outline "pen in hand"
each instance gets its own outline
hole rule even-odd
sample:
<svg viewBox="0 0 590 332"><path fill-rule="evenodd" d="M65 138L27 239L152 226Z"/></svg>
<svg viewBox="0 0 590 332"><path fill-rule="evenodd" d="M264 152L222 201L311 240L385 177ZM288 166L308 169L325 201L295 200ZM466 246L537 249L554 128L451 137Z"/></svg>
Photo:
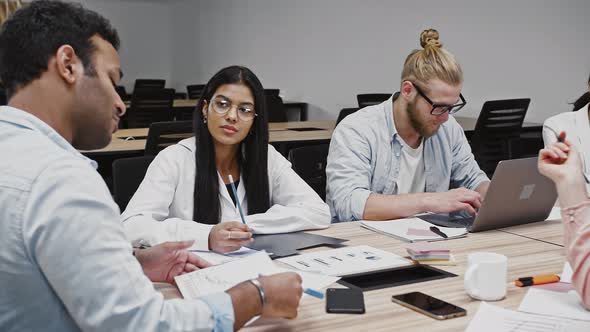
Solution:
<svg viewBox="0 0 590 332"><path fill-rule="evenodd" d="M239 213L240 215L241 220L243 224L247 224L246 223L244 216L239 199L237 192L232 175L230 173L229 178L231 187L236 201L236 205Z"/></svg>
<svg viewBox="0 0 590 332"><path fill-rule="evenodd" d="M561 131L559 134L553 129L547 126L544 126L544 128L546 128L550 131L556 136L557 140L557 142L561 143L565 143L566 133L565 131ZM584 179L587 184L590 184L590 180L584 170L582 170L583 175Z"/></svg>
<svg viewBox="0 0 590 332"><path fill-rule="evenodd" d="M543 127L545 128L552 132L555 136L557 140L557 142L562 143L566 142L565 141L566 136L566 132L564 131L562 131L559 133L550 127L546 126Z"/></svg>
<svg viewBox="0 0 590 332"><path fill-rule="evenodd" d="M304 293L317 298L319 299L323 299L324 298L324 294L322 291L311 288L305 288L303 289L303 293ZM263 276L263 274L259 273L258 275L259 277Z"/></svg>

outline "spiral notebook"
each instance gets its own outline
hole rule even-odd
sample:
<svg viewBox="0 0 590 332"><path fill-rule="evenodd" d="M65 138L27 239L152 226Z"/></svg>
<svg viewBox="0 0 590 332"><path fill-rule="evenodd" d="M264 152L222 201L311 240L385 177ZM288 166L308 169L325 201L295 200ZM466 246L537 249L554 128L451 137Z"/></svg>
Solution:
<svg viewBox="0 0 590 332"><path fill-rule="evenodd" d="M408 218L384 221L367 221L363 220L359 222L361 226L370 230L406 241L410 242L427 241L436 241L445 240L463 237L467 235L467 228L454 228L437 226L421 219L413 217L412 218ZM437 228L437 232L433 232L430 228L435 226ZM442 234L446 235L445 238Z"/></svg>

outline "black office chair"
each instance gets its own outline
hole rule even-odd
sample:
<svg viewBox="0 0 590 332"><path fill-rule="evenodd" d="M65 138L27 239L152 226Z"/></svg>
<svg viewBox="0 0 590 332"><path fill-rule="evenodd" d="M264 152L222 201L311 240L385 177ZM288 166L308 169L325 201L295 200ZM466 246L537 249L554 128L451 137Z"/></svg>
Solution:
<svg viewBox="0 0 590 332"><path fill-rule="evenodd" d="M368 94L357 94L357 99L359 107L360 108L366 107L367 106L379 104L385 101L390 98L392 94L390 92L389 94L385 93L372 93Z"/></svg>
<svg viewBox="0 0 590 332"><path fill-rule="evenodd" d="M7 105L7 96L6 91L4 85L0 83L0 105Z"/></svg>
<svg viewBox="0 0 590 332"><path fill-rule="evenodd" d="M112 165L113 172L113 193L115 202L117 203L121 211L124 211L130 200L137 190L144 178L147 170L154 157L152 156L143 156L139 157L125 158L115 160Z"/></svg>
<svg viewBox="0 0 590 332"><path fill-rule="evenodd" d="M302 102L295 102L284 102L283 107L287 115L288 121L292 119L295 121L308 121L308 103ZM294 116L293 113L298 113Z"/></svg>
<svg viewBox="0 0 590 332"><path fill-rule="evenodd" d="M513 150L514 145L519 139L522 130L522 126L530 101L529 97L524 99L497 100L485 102L478 118L470 143L476 160L483 171L491 178L499 161L504 160L511 159L515 157Z"/></svg>
<svg viewBox="0 0 590 332"><path fill-rule="evenodd" d="M163 79L137 79L135 80L134 89L134 93L139 89L161 89L165 88L165 83L167 82Z"/></svg>
<svg viewBox="0 0 590 332"><path fill-rule="evenodd" d="M142 128L147 127L154 122L173 121L173 114L172 110L174 98L174 89L140 89L134 91L131 102L129 111L125 115L124 120L128 128Z"/></svg>
<svg viewBox="0 0 590 332"><path fill-rule="evenodd" d="M267 113L268 115L268 122L287 122L288 120L286 112L284 108L282 98L277 95L265 95Z"/></svg>
<svg viewBox="0 0 590 332"><path fill-rule="evenodd" d="M295 148L290 150L288 158L291 161L293 170L307 183L313 188L324 201L326 196L326 175L325 170L329 148L329 144L320 144L318 145L312 145Z"/></svg>
<svg viewBox="0 0 590 332"><path fill-rule="evenodd" d="M199 99L201 96L203 89L204 91L205 85L203 84L196 84L192 85L187 85L188 100L189 99Z"/></svg>
<svg viewBox="0 0 590 332"><path fill-rule="evenodd" d="M115 89L117 93L123 101L127 101L130 100L130 96L129 93L128 95L124 86L117 85L115 88Z"/></svg>
<svg viewBox="0 0 590 332"><path fill-rule="evenodd" d="M359 110L361 108L343 108L340 112L337 119L336 124L337 126L339 122L340 122L347 116Z"/></svg>
<svg viewBox="0 0 590 332"><path fill-rule="evenodd" d="M279 96L280 90L281 89L264 89L265 96L266 95L272 95Z"/></svg>
<svg viewBox="0 0 590 332"><path fill-rule="evenodd" d="M145 155L150 155L155 156L162 150L168 146L172 145L186 138L193 136L193 128L192 121L187 121L154 122L150 125L145 148Z"/></svg>

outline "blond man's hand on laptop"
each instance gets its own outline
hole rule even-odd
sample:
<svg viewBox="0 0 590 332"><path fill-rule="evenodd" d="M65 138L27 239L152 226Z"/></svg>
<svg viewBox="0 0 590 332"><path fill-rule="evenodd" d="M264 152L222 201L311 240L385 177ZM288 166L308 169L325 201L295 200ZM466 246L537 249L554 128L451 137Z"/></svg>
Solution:
<svg viewBox="0 0 590 332"><path fill-rule="evenodd" d="M447 213L464 210L470 214L475 215L478 209L481 207L482 199L481 195L476 191L463 188L457 188L441 193L429 193L424 197L426 205L428 208L427 212L440 213Z"/></svg>

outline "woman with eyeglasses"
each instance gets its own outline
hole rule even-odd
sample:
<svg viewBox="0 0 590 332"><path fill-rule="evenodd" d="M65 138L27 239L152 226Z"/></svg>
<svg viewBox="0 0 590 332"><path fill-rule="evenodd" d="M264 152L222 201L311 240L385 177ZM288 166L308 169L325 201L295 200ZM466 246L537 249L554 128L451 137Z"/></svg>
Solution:
<svg viewBox="0 0 590 332"><path fill-rule="evenodd" d="M252 233L283 233L311 229L327 228L330 223L329 208L315 192L292 170L289 162L268 143L268 125L262 85L254 73L247 68L239 66L231 66L218 71L206 85L197 106L194 118L194 137L182 141L161 151L151 164L143 181L122 215L122 219L127 236L135 244L153 245L168 241L195 239L194 250L212 250L223 253L236 250L252 241ZM245 224L241 221L239 207L243 210ZM234 193L232 185L236 187L237 197Z"/></svg>
<svg viewBox="0 0 590 332"><path fill-rule="evenodd" d="M588 82L588 91L576 100L573 104L574 107L573 112L562 113L551 117L545 120L543 127L543 138L546 148L558 141L558 136L562 131L566 133L570 142L575 145L580 152L582 163L582 170L588 178L590 174L590 118L589 114L590 110L589 106L590 100L590 76ZM590 184L585 186L590 194Z"/></svg>

